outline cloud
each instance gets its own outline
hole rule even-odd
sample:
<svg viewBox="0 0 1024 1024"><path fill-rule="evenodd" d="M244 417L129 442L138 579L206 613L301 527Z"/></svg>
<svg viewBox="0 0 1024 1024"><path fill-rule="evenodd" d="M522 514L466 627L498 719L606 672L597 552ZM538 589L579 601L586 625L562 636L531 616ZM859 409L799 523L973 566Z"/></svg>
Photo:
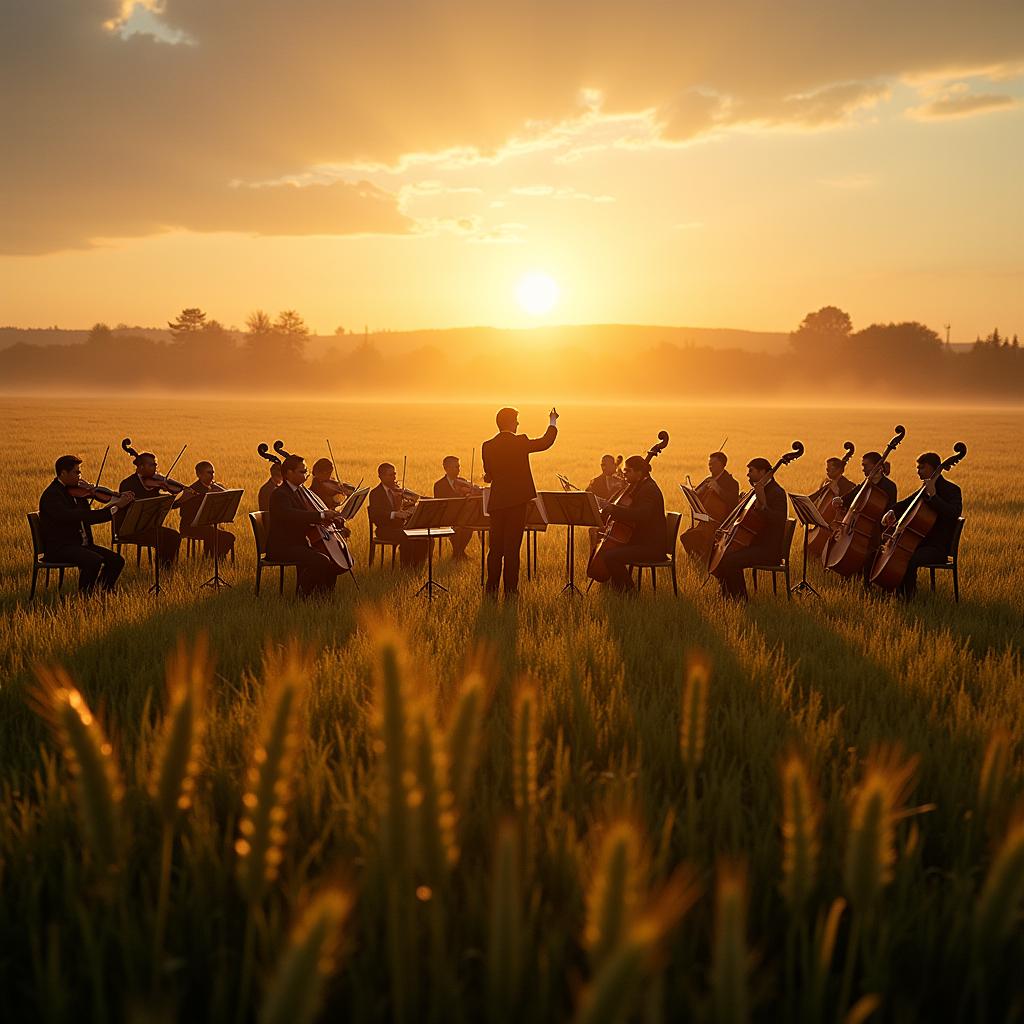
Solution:
<svg viewBox="0 0 1024 1024"><path fill-rule="evenodd" d="M744 0L725 5L664 4L663 0L563 0L518 0L513 4L467 0L412 0L363 4L316 0L170 0L140 5L109 0L49 0L0 4L0 126L6 149L0 165L0 250L21 253L88 245L95 238L145 235L169 229L282 233L410 233L399 192L364 183L386 167L460 169L548 149L568 163L576 147L685 144L735 129L821 130L850 123L883 102L893 81L934 76L949 68L1006 69L1024 64L1024 4L993 0L971 3L875 0L829 6L826 18L819 0L793 0L779 6ZM931 101L921 116L953 116L1009 103L979 92L972 101L959 96ZM247 190L231 183L270 183L275 186Z"/></svg>
<svg viewBox="0 0 1024 1024"><path fill-rule="evenodd" d="M915 119L924 121L960 118L1014 108L1020 105L1020 101L1015 97L1007 94L971 93L965 83L958 83L941 95L920 106L909 109L906 114Z"/></svg>

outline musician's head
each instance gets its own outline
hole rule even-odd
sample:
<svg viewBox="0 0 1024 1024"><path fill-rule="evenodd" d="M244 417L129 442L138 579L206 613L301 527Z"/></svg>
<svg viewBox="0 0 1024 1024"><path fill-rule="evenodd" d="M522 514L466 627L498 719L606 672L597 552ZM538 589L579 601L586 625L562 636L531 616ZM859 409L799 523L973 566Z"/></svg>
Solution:
<svg viewBox="0 0 1024 1024"><path fill-rule="evenodd" d="M624 463L624 469L625 477L628 483L633 484L637 483L650 475L650 466L644 457L639 455L633 455L626 459Z"/></svg>
<svg viewBox="0 0 1024 1024"><path fill-rule="evenodd" d="M617 467L616 459L610 454L606 454L602 456L601 465L602 474L606 476L611 476L615 474Z"/></svg>
<svg viewBox="0 0 1024 1024"><path fill-rule="evenodd" d="M326 481L330 479L333 467L331 460L327 458L320 458L314 464L312 468L312 476L314 480Z"/></svg>
<svg viewBox="0 0 1024 1024"><path fill-rule="evenodd" d="M496 423L499 431L509 431L514 433L518 427L518 410L510 407L506 407L499 410L496 416Z"/></svg>
<svg viewBox="0 0 1024 1024"><path fill-rule="evenodd" d="M843 473L844 465L841 459L836 457L831 457L826 460L825 468L827 477L831 480L837 480Z"/></svg>
<svg viewBox="0 0 1024 1024"><path fill-rule="evenodd" d="M874 451L870 451L862 454L862 468L864 476L867 477L871 475L882 460L881 453Z"/></svg>
<svg viewBox="0 0 1024 1024"><path fill-rule="evenodd" d="M284 458L281 464L281 468L284 481L296 487L301 486L309 475L302 455L290 454Z"/></svg>
<svg viewBox="0 0 1024 1024"><path fill-rule="evenodd" d="M459 476L461 469L460 459L454 455L448 455L443 460L443 468L446 475L453 479Z"/></svg>
<svg viewBox="0 0 1024 1024"><path fill-rule="evenodd" d="M942 460L938 454L934 452L925 452L918 456L917 463L917 472L920 479L925 480L932 476L939 469Z"/></svg>
<svg viewBox="0 0 1024 1024"><path fill-rule="evenodd" d="M708 468L710 473L713 477L717 477L723 473L727 465L727 457L724 452L718 451L710 454L708 458Z"/></svg>
<svg viewBox="0 0 1024 1024"><path fill-rule="evenodd" d="M141 452L133 460L135 466L139 477L143 479L149 479L156 475L157 467L157 460L155 455L150 452Z"/></svg>
<svg viewBox="0 0 1024 1024"><path fill-rule="evenodd" d="M200 461L195 466L196 480L204 486L208 487L214 482L215 476L215 467L210 461Z"/></svg>
<svg viewBox="0 0 1024 1024"><path fill-rule="evenodd" d="M396 483L397 475L396 467L389 463L383 463L378 466L377 472L380 480L385 486L391 487Z"/></svg>
<svg viewBox="0 0 1024 1024"><path fill-rule="evenodd" d="M771 471L771 464L766 458L758 457L753 459L747 464L748 474L747 473L748 480L752 485L757 483L766 478Z"/></svg>
<svg viewBox="0 0 1024 1024"><path fill-rule="evenodd" d="M276 485L280 485L283 479L283 473L281 464L277 462L270 463L270 478L274 481Z"/></svg>
<svg viewBox="0 0 1024 1024"><path fill-rule="evenodd" d="M60 483L65 486L74 486L78 484L82 476L80 468L82 460L75 455L63 455L55 460L55 474Z"/></svg>

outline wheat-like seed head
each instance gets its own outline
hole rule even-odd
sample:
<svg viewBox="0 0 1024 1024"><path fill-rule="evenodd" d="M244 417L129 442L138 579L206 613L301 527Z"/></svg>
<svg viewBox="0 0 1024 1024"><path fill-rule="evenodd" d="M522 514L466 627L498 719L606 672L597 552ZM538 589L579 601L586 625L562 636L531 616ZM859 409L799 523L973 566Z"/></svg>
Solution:
<svg viewBox="0 0 1024 1024"><path fill-rule="evenodd" d="M457 702L449 723L445 742L449 766L449 787L460 815L465 815L472 781L478 758L484 702L484 679L478 671L471 671L463 681Z"/></svg>
<svg viewBox="0 0 1024 1024"><path fill-rule="evenodd" d="M514 805L523 817L524 823L528 828L534 819L537 802L537 771L538 693L534 686L527 684L520 687L515 703L513 723L513 771Z"/></svg>
<svg viewBox="0 0 1024 1024"><path fill-rule="evenodd" d="M984 755L979 781L976 812L983 826L991 831L993 827L998 828L1002 823L999 819L1001 810L1005 805L1008 796L1012 759L1012 740L1008 730L998 726L990 736Z"/></svg>
<svg viewBox="0 0 1024 1024"><path fill-rule="evenodd" d="M995 856L976 904L974 918L974 938L981 949L991 949L1006 939L1017 921L1021 902L1024 897L1024 820L1018 820L1009 830Z"/></svg>
<svg viewBox="0 0 1024 1024"><path fill-rule="evenodd" d="M723 862L718 867L716 880L714 937L712 963L712 990L715 1019L723 1024L741 1024L749 1019L748 975L748 956L746 944L746 885L744 869L738 864Z"/></svg>
<svg viewBox="0 0 1024 1024"><path fill-rule="evenodd" d="M804 763L798 755L792 754L783 763L781 771L783 810L781 826L783 850L782 892L791 910L796 913L804 906L815 885L820 846L818 833L820 814L816 797L812 789Z"/></svg>
<svg viewBox="0 0 1024 1024"><path fill-rule="evenodd" d="M639 830L632 822L622 820L611 823L602 837L591 882L587 894L587 911L584 940L590 952L591 962L597 967L622 941L636 919L640 907L642 880L641 875L642 842Z"/></svg>
<svg viewBox="0 0 1024 1024"><path fill-rule="evenodd" d="M680 747L683 764L689 771L695 771L702 761L705 747L708 705L710 663L703 654L694 654L689 658L683 690L680 730Z"/></svg>

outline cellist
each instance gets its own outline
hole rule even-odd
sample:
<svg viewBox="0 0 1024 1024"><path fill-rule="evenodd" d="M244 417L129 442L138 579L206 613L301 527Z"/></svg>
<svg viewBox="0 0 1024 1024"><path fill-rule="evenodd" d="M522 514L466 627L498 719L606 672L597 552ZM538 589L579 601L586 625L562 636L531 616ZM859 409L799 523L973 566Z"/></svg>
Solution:
<svg viewBox="0 0 1024 1024"><path fill-rule="evenodd" d="M596 495L601 503L611 500L628 485L620 468L622 456L620 455L618 460L610 454L605 454L601 460L601 473L591 480L585 490ZM602 531L594 527L589 527L590 550L592 555L599 542Z"/></svg>
<svg viewBox="0 0 1024 1024"><path fill-rule="evenodd" d="M886 495L886 514L893 508L897 500L897 486L889 477L887 470L888 463L883 463L881 454L876 451L868 451L862 457L862 469L864 477ZM874 559L881 541L881 532L880 527L872 537L868 555L863 568L863 579L866 588L870 585L870 576ZM844 510L850 507L858 491L858 487L853 487L844 494L838 495L832 499L833 506L838 510Z"/></svg>
<svg viewBox="0 0 1024 1024"><path fill-rule="evenodd" d="M708 460L709 475L693 490L701 499L707 512L712 518L711 523L698 523L683 533L681 541L685 551L694 559L706 564L715 536L715 532L739 501L740 493L738 481L726 470L728 460L724 451L710 453Z"/></svg>
<svg viewBox="0 0 1024 1024"><path fill-rule="evenodd" d="M937 515L936 521L911 555L906 573L896 592L905 601L916 595L918 568L924 565L944 563L949 555L958 520L962 513L963 505L961 488L946 478L941 471L942 460L936 452L927 452L918 456L917 473L924 486L923 501L928 504ZM892 527L917 496L915 491L887 511L882 518L883 527Z"/></svg>
<svg viewBox="0 0 1024 1024"><path fill-rule="evenodd" d="M325 554L312 548L306 534L307 527L320 523L334 523L339 525L346 536L348 531L340 514L334 510L317 511L303 493L303 486L308 474L304 460L301 455L289 454L282 461L283 483L271 493L268 514L267 555L270 559L296 563L298 576L298 595L303 598L325 595L334 589L339 573L338 566Z"/></svg>
<svg viewBox="0 0 1024 1024"><path fill-rule="evenodd" d="M664 560L667 534L664 496L658 484L653 480L649 463L642 455L632 455L624 462L627 493L631 499L628 505L612 503L605 506L605 511L612 520L633 524L633 531L628 543L614 546L605 552L603 557L610 574L608 582L613 589L621 592L634 590L634 586L628 566L637 562Z"/></svg>
<svg viewBox="0 0 1024 1024"><path fill-rule="evenodd" d="M767 458L756 457L747 464L747 477L756 497L755 507L761 512L764 524L754 543L724 555L713 572L719 580L723 596L736 600L747 600L748 596L743 569L756 565L773 565L778 562L784 538L788 511L787 494L771 475L772 465Z"/></svg>

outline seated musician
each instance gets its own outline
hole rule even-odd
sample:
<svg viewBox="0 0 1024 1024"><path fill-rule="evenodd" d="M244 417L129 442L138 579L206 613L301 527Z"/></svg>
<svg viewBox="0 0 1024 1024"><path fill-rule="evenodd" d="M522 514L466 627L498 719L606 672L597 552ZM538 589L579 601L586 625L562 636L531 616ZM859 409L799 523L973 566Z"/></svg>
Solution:
<svg viewBox="0 0 1024 1024"><path fill-rule="evenodd" d="M282 470L280 464L275 462L270 464L270 474L269 478L260 488L258 494L258 507L260 511L265 513L269 511L269 506L270 498L275 489L280 486L283 480Z"/></svg>
<svg viewBox="0 0 1024 1024"><path fill-rule="evenodd" d="M720 582L722 595L737 600L746 600L748 596L743 569L757 565L776 565L780 560L787 522L788 506L786 491L771 477L771 464L767 459L759 457L748 462L748 480L756 495L756 507L760 512L764 525L751 545L726 553L714 571Z"/></svg>
<svg viewBox="0 0 1024 1024"><path fill-rule="evenodd" d="M115 530L118 541L152 546L156 548L161 567L166 570L171 568L177 559L181 538L179 532L167 526L162 526L128 536L121 533L121 525L124 520L123 510L114 515ZM130 491L137 500L158 497L163 489L157 478L157 460L155 454L141 451L133 460L136 467L136 473L122 480L118 488L120 492ZM190 488L183 488L176 496L172 507L178 507L194 495Z"/></svg>
<svg viewBox="0 0 1024 1024"><path fill-rule="evenodd" d="M868 451L862 457L862 469L864 477L881 490L886 496L886 511L891 510L897 502L897 487L888 475L888 463L883 463L881 454L875 451ZM881 529L877 528L871 540L863 571L864 586L869 586L874 559L881 542ZM832 499L833 506L838 510L849 509L859 489L855 487ZM834 524L834 528L841 520L837 517Z"/></svg>
<svg viewBox="0 0 1024 1024"><path fill-rule="evenodd" d="M81 482L81 460L74 455L63 455L55 461L55 477L42 494L39 501L39 518L42 546L48 560L76 564L79 569L79 593L85 595L93 593L98 582L106 593L112 591L125 563L120 555L93 542L91 526L111 520L114 511L124 509L135 499L133 493L122 493L104 508L92 509L88 497L74 497L69 491Z"/></svg>
<svg viewBox="0 0 1024 1024"><path fill-rule="evenodd" d="M958 521L962 513L963 507L961 488L944 477L941 472L932 480L932 475L939 469L942 460L937 453L927 452L919 456L917 462L917 472L924 485L925 491L923 500L937 515L936 521L911 556L906 574L896 593L905 600L915 596L917 587L917 571L921 566L945 563L950 552ZM894 505L882 518L882 525L887 528L894 525L916 496L916 492Z"/></svg>
<svg viewBox="0 0 1024 1024"><path fill-rule="evenodd" d="M841 459L836 457L831 457L826 460L825 469L826 479L820 492L830 491L834 497L841 497L856 490L857 485L845 476L843 463Z"/></svg>
<svg viewBox="0 0 1024 1024"><path fill-rule="evenodd" d="M226 488L215 480L215 467L208 461L202 461L195 464L196 481L190 485L190 489L194 492L194 496L183 501L180 506L181 537L202 539L204 546L204 557L213 557L215 547L219 559L230 555L236 539L232 533L215 526L193 526L192 524L199 510L204 495L211 492L224 491Z"/></svg>
<svg viewBox="0 0 1024 1024"><path fill-rule="evenodd" d="M661 489L650 475L650 466L642 456L634 455L625 460L625 477L627 485L632 488L630 505L607 505L607 511L612 520L632 524L633 530L629 543L605 548L604 560L610 571L609 584L618 591L630 591L634 589L628 565L637 562L661 561L666 557L667 532L664 499Z"/></svg>
<svg viewBox="0 0 1024 1024"><path fill-rule="evenodd" d="M322 552L313 549L307 536L308 527L322 523L344 525L341 516L334 510L321 511L315 508L301 489L308 475L304 460L300 455L290 454L282 462L283 483L272 492L270 500L266 550L267 557L273 560L297 563L299 597L306 599L327 594L334 588L340 571L332 559Z"/></svg>
<svg viewBox="0 0 1024 1024"><path fill-rule="evenodd" d="M403 507L403 496L397 480L397 471L391 463L383 463L378 468L379 485L371 490L368 497L368 514L375 539L391 543L398 542L402 568L414 568L422 564L428 558L428 541L424 538L410 538L405 536L404 529L405 522L411 514L412 509Z"/></svg>
<svg viewBox="0 0 1024 1024"><path fill-rule="evenodd" d="M740 492L738 481L726 470L728 459L724 452L712 452L708 458L709 476L695 488L695 492L701 500L707 512L712 518L711 522L696 524L684 532L680 540L689 557L706 565L715 537L715 532L739 502Z"/></svg>
<svg viewBox="0 0 1024 1024"><path fill-rule="evenodd" d="M433 484L433 497L438 498L467 497L481 492L481 488L474 486L460 476L461 466L459 458L450 454L443 459L444 475ZM461 561L467 558L465 551L474 533L471 529L456 528L452 538L453 558Z"/></svg>
<svg viewBox="0 0 1024 1024"><path fill-rule="evenodd" d="M602 500L609 500L615 497L626 485L626 481L619 471L614 456L607 454L601 458L601 473L590 481L585 490L595 494Z"/></svg>
<svg viewBox="0 0 1024 1024"><path fill-rule="evenodd" d="M344 502L344 493L341 484L331 478L334 470L332 461L327 458L320 458L314 464L312 470L312 481L309 486L310 490L320 498L329 509L335 509Z"/></svg>

